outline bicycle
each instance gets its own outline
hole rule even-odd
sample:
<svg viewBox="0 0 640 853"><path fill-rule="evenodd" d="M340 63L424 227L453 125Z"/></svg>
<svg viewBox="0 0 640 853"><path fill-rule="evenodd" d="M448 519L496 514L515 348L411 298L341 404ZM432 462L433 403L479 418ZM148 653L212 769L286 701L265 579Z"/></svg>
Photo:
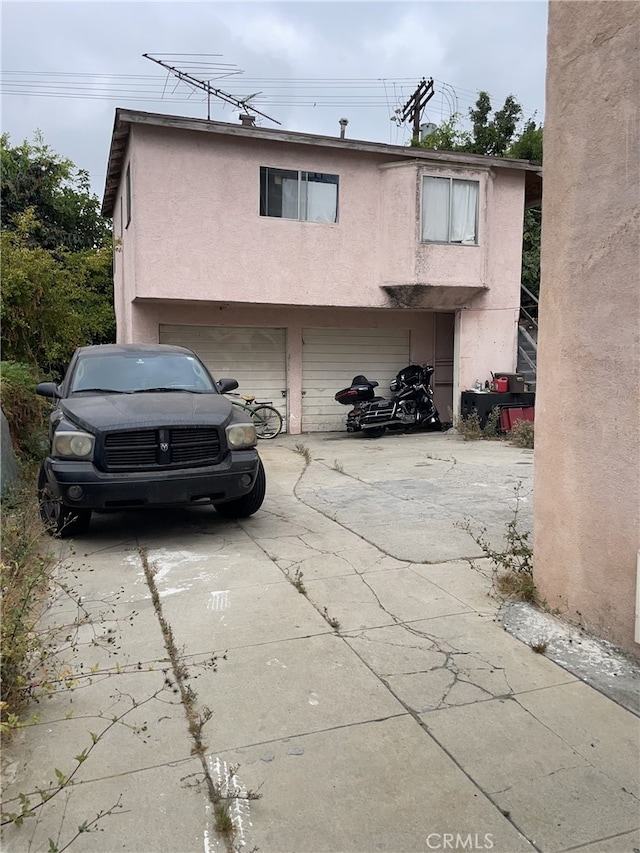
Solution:
<svg viewBox="0 0 640 853"><path fill-rule="evenodd" d="M256 402L256 395L236 395L228 394L229 397L234 396L240 397L243 402L231 400L232 405L241 408L249 414L255 426L257 437L261 439L271 439L276 437L282 431L283 423L283 418L279 411L268 402Z"/></svg>

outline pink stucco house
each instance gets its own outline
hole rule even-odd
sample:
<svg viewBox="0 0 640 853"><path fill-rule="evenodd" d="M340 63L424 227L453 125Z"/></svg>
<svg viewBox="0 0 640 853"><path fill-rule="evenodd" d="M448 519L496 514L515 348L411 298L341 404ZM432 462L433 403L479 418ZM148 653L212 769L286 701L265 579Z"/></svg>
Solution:
<svg viewBox="0 0 640 853"><path fill-rule="evenodd" d="M196 350L216 375L237 377L242 391L274 402L280 408L290 433L342 429L345 413L332 396L360 372L379 381L383 394L396 371L409 362L434 363L436 403L446 421L448 408L458 409L461 391L499 371L514 372L520 298L521 240L524 205L540 201L540 168L523 161L427 150L120 109L116 110L102 212L113 219L115 239L115 301L119 342L177 342Z"/></svg>

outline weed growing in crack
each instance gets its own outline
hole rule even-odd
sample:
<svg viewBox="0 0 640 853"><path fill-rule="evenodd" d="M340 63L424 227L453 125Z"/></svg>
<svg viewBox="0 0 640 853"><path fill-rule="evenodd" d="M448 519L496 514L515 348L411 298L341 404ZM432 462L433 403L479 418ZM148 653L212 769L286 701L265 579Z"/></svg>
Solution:
<svg viewBox="0 0 640 853"><path fill-rule="evenodd" d="M340 629L340 624L338 619L329 615L327 607L324 607L322 614L323 616L330 626L336 630Z"/></svg>
<svg viewBox="0 0 640 853"><path fill-rule="evenodd" d="M519 495L521 483L515 487L516 503L512 517L507 524L504 549L499 551L491 547L486 535L486 527L476 532L468 520L455 524L458 528L466 531L492 564L492 576L494 591L505 598L514 598L531 602L538 602L538 593L533 578L533 553L530 541L530 531L520 529L519 517Z"/></svg>
<svg viewBox="0 0 640 853"><path fill-rule="evenodd" d="M214 820L217 831L224 836L228 836L234 833L234 823L229 811L229 806L227 802L220 801L214 805Z"/></svg>
<svg viewBox="0 0 640 853"><path fill-rule="evenodd" d="M540 640L529 644L533 652L539 654L544 654L548 647L548 643L544 640Z"/></svg>
<svg viewBox="0 0 640 853"><path fill-rule="evenodd" d="M333 467L336 472L344 474L344 468L342 464L336 459L335 461L334 459L334 465Z"/></svg>
<svg viewBox="0 0 640 853"><path fill-rule="evenodd" d="M295 446L296 452L300 454L304 458L306 465L309 465L311 461L311 453L308 447L299 441Z"/></svg>
<svg viewBox="0 0 640 853"><path fill-rule="evenodd" d="M197 694L188 682L189 674L182 654L178 651L171 627L164 616L160 597L155 582L155 567L149 562L146 549L140 549L140 555L145 576L150 591L155 612L158 619L171 665L171 670L175 683L174 692L178 692L187 718L188 730L193 743L191 754L200 757L203 778L209 800L213 808L215 827L224 839L227 850L231 853L236 849L234 842L236 827L230 812L230 802L240 799L257 799L260 795L253 792L243 792L237 787L223 790L223 785L213 780L206 758L206 747L203 737L204 727L214 714L207 706L197 709ZM216 659L213 655L214 670ZM167 673L167 683L171 681ZM236 766L231 776L235 776Z"/></svg>
<svg viewBox="0 0 640 853"><path fill-rule="evenodd" d="M303 581L303 572L299 569L297 569L294 574L294 578L291 582L300 594L307 595L307 591Z"/></svg>

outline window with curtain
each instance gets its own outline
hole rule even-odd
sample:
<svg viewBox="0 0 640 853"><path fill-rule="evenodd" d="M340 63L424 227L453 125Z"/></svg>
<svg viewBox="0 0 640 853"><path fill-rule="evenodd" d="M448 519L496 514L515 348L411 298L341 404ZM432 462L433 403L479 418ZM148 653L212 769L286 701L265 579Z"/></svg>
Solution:
<svg viewBox="0 0 640 853"><path fill-rule="evenodd" d="M422 226L421 237L423 242L434 242L477 245L477 234L479 182L449 178L424 176L423 180L422 197Z"/></svg>
<svg viewBox="0 0 640 853"><path fill-rule="evenodd" d="M338 176L322 173L260 167L260 215L281 218L324 223L336 223L338 219Z"/></svg>

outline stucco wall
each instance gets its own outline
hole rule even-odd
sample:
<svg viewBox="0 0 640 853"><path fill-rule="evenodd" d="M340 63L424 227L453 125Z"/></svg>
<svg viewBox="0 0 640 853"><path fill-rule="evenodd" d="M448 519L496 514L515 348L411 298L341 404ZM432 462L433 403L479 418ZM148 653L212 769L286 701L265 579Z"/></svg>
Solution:
<svg viewBox="0 0 640 853"><path fill-rule="evenodd" d="M136 340L132 314L132 303L136 296L137 251L136 232L136 218L135 200L132 196L132 215L129 221L127 216L126 181L124 177L129 166L135 173L135 147L132 143L135 138L136 128L132 128L130 143L123 167L123 177L115 199L113 221L114 251L114 305L117 328L117 341L122 343Z"/></svg>
<svg viewBox="0 0 640 853"><path fill-rule="evenodd" d="M534 518L535 579L544 598L565 615L638 655L633 633L637 554L640 547L640 384L639 189L640 4L633 2L550 2L549 17L540 322L536 427Z"/></svg>
<svg viewBox="0 0 640 853"><path fill-rule="evenodd" d="M134 214L132 222L141 263L136 268L135 293L140 298L174 298L179 289L181 298L303 305L384 307L390 304L382 285L390 283L496 287L492 299L504 300L502 269L505 261L519 272L525 172L503 170L445 168L414 163L389 164L384 156L355 150L311 148L286 142L272 143L157 127L135 126L131 144ZM480 180L480 246L428 245L420 242L420 186L423 173ZM259 168L268 166L339 174L339 222L333 225L259 216ZM513 220L515 228L495 228L497 220ZM444 297L438 308L454 307Z"/></svg>
<svg viewBox="0 0 640 853"><path fill-rule="evenodd" d="M258 306L261 316L267 305L377 309L393 310L384 285L430 285L429 301L421 307L443 311L465 306L468 316L459 316L453 405L458 410L460 391L470 387L476 378L487 379L491 370L512 370L516 355L515 342L521 259L521 232L524 198L524 172L493 167L464 168L413 160L391 160L384 154L277 143L133 124L123 174L129 161L132 169L132 220L124 229L116 269L118 340L152 340L157 333L154 315L145 300L192 300L201 303L241 303ZM259 167L263 165L339 174L339 223L332 225L259 216ZM479 181L479 246L423 244L420 237L422 175L448 176ZM123 178L114 208L117 220L124 190ZM342 316L336 313L330 325L341 326Z"/></svg>

